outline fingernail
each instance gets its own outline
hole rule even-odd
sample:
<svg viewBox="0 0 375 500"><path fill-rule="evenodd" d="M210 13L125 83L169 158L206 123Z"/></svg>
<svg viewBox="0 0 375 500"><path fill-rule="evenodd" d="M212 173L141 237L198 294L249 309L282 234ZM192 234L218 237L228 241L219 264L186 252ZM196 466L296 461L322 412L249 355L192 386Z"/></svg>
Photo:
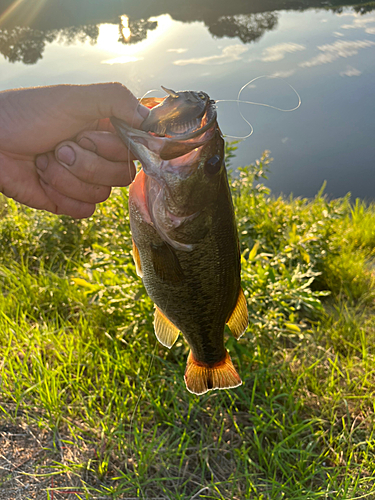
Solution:
<svg viewBox="0 0 375 500"><path fill-rule="evenodd" d="M143 105L139 104L137 108L137 110L139 114L142 118L142 119L146 119L148 116L150 112L150 109Z"/></svg>
<svg viewBox="0 0 375 500"><path fill-rule="evenodd" d="M44 171L47 169L48 163L48 159L47 155L41 155L37 157L35 162L36 164L36 166L39 170Z"/></svg>
<svg viewBox="0 0 375 500"><path fill-rule="evenodd" d="M97 151L97 148L95 143L90 139L86 137L82 137L78 142L79 145L83 148L90 151L95 152Z"/></svg>
<svg viewBox="0 0 375 500"><path fill-rule="evenodd" d="M68 166L72 166L74 163L76 158L74 150L70 146L64 145L66 146L62 146L57 152L56 155L58 160Z"/></svg>

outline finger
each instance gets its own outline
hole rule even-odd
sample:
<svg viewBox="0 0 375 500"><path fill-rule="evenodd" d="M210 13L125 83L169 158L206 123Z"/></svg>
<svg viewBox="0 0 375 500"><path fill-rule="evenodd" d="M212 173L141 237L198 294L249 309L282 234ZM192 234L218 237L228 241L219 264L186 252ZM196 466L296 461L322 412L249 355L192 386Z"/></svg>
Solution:
<svg viewBox="0 0 375 500"><path fill-rule="evenodd" d="M4 93L0 91L0 107L5 120L0 126L4 143L7 145L7 150L24 155L31 155L50 150L63 139L70 139L84 129L96 128L103 118L114 116L125 121L130 125L137 128L149 114L149 110L145 106L141 105L135 96L124 86L119 83L103 83L86 85L59 85L47 87L38 87L26 89L11 90ZM5 125L6 118L13 117ZM31 127L30 123L34 123L35 127Z"/></svg>
<svg viewBox="0 0 375 500"><path fill-rule="evenodd" d="M40 178L40 184L46 194L50 200L52 200L56 207L56 209L54 213L68 215L74 218L88 218L94 213L95 209L95 204L91 204L79 201L68 197L61 194L42 180Z"/></svg>
<svg viewBox="0 0 375 500"><path fill-rule="evenodd" d="M38 174L33 161L16 160L0 153L0 190L4 195L32 208L46 210L56 214L56 206L53 200L48 197L40 184Z"/></svg>
<svg viewBox="0 0 375 500"><path fill-rule="evenodd" d="M109 196L111 191L111 187L92 184L82 181L56 160L53 153L50 152L41 156L36 159L36 165L40 178L47 184L61 194L73 199L87 203L94 204L104 202Z"/></svg>
<svg viewBox="0 0 375 500"><path fill-rule="evenodd" d="M84 149L91 151L108 160L118 162L129 162L136 159L134 155L130 152L120 138L116 135L112 133L103 131L82 131L76 138L77 144Z"/></svg>
<svg viewBox="0 0 375 500"><path fill-rule="evenodd" d="M100 114L94 117L101 118L106 118L111 116L115 116L124 120L132 126L138 128L144 120L149 114L150 110L145 106L139 103L138 99L126 87L120 83L115 82L104 84L94 84L88 85L84 91L87 103L96 101L96 108Z"/></svg>
<svg viewBox="0 0 375 500"><path fill-rule="evenodd" d="M123 162L112 162L100 156L93 152L83 148L74 142L68 141L58 145L55 150L55 157L58 162L66 168L79 179L87 183L105 186L126 186L130 184L135 176L136 171L133 162L121 161Z"/></svg>
<svg viewBox="0 0 375 500"><path fill-rule="evenodd" d="M55 93L61 100L61 92L66 93L67 95L68 112L73 112L81 117L86 116L86 122L95 119L106 118L113 116L122 119L132 126L138 128L150 112L148 108L139 103L138 99L123 85L117 82L111 83L103 83L84 85L72 85L49 87L53 99Z"/></svg>

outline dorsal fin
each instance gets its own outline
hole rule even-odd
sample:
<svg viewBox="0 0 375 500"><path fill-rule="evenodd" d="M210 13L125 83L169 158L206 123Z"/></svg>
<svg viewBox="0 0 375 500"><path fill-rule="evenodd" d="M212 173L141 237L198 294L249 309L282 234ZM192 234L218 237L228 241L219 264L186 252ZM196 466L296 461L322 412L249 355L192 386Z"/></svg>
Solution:
<svg viewBox="0 0 375 500"><path fill-rule="evenodd" d="M246 299L243 292L241 287L237 299L236 305L229 318L227 321L228 326L230 329L234 337L238 340L246 330L248 323L248 312Z"/></svg>
<svg viewBox="0 0 375 500"><path fill-rule="evenodd" d="M163 86L160 87L168 94L172 97L174 98L178 98L179 96L179 94L171 89L169 89Z"/></svg>
<svg viewBox="0 0 375 500"><path fill-rule="evenodd" d="M141 278L143 278L143 275L141 263L139 251L133 239L132 242L132 247L133 259L135 264L136 270L137 275Z"/></svg>
<svg viewBox="0 0 375 500"><path fill-rule="evenodd" d="M179 332L178 328L166 317L158 307L156 307L154 315L154 326L155 334L160 343L167 347L167 348L171 348L177 339Z"/></svg>

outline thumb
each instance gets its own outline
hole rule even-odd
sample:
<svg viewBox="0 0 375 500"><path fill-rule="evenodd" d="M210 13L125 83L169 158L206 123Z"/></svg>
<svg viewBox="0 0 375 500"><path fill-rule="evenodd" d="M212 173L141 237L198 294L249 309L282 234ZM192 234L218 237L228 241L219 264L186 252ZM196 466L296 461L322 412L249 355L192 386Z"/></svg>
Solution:
<svg viewBox="0 0 375 500"><path fill-rule="evenodd" d="M123 120L137 129L149 114L149 109L141 104L135 96L131 93L129 89L120 83L115 82L113 83L102 83L87 85L69 85L71 94L70 106L76 105L76 109L81 115L86 114L88 119L93 119L106 118L114 116Z"/></svg>

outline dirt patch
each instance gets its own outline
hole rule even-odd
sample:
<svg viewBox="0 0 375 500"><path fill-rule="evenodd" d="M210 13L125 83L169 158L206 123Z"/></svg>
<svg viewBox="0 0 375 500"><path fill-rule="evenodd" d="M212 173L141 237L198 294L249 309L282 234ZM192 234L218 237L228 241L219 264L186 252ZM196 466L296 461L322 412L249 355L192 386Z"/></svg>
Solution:
<svg viewBox="0 0 375 500"><path fill-rule="evenodd" d="M52 432L16 422L12 423L0 421L0 500L27 500L31 499L42 500L59 500L63 498L66 500L82 498L75 489L77 486L82 494L82 484L80 479L56 469L56 462L62 464L71 457L65 457L63 446L59 449L59 439Z"/></svg>

